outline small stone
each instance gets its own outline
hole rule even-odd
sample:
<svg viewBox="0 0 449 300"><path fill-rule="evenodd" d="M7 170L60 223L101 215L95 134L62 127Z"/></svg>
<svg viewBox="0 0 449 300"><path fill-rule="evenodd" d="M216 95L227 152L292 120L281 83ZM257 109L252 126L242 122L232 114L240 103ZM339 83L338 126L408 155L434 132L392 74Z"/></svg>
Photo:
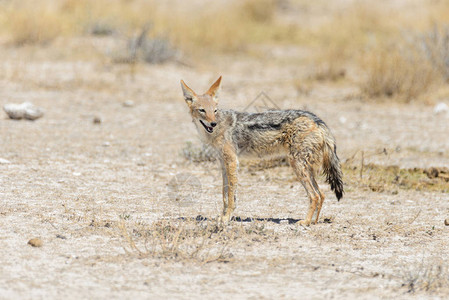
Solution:
<svg viewBox="0 0 449 300"><path fill-rule="evenodd" d="M434 114L439 114L444 113L449 111L449 108L447 104L442 102L441 102L437 104L436 104L433 110Z"/></svg>
<svg viewBox="0 0 449 300"><path fill-rule="evenodd" d="M44 115L44 111L40 108L33 105L32 103L28 102L23 102L25 103L17 104L13 103L9 104L5 104L3 107L4 110L7 114L10 119L21 120L19 119L35 120L43 116Z"/></svg>
<svg viewBox="0 0 449 300"><path fill-rule="evenodd" d="M0 159L0 164L9 164L12 163L8 160L1 158Z"/></svg>
<svg viewBox="0 0 449 300"><path fill-rule="evenodd" d="M100 117L96 116L93 118L93 123L96 124L101 124L102 123L102 119Z"/></svg>
<svg viewBox="0 0 449 300"><path fill-rule="evenodd" d="M444 224L447 226L449 226L449 219L445 219Z"/></svg>
<svg viewBox="0 0 449 300"><path fill-rule="evenodd" d="M128 101L123 102L123 106L126 107L133 107L134 105L134 101L130 100L126 100Z"/></svg>
<svg viewBox="0 0 449 300"><path fill-rule="evenodd" d="M24 118L28 120L35 120L43 116L43 111L39 108L32 106L34 107L28 107L25 111Z"/></svg>
<svg viewBox="0 0 449 300"><path fill-rule="evenodd" d="M43 243L43 241L39 238L33 238L28 241L28 244L34 247L42 247Z"/></svg>

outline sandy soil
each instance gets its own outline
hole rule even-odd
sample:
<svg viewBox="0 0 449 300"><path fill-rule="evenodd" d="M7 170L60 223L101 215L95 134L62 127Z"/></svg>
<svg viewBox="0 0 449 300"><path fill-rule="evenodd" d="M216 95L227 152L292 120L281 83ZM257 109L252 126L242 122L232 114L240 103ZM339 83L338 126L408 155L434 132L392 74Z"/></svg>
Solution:
<svg viewBox="0 0 449 300"><path fill-rule="evenodd" d="M221 208L221 182L216 165L211 163L195 164L189 162L180 154L188 141L199 144L181 95L179 80L183 79L196 90L206 89L218 75L223 74L222 107L242 109L263 91L282 108L309 109L324 119L336 136L342 162L364 150L366 162L409 167L449 166L449 113L434 114L432 106L417 104L370 103L360 99L354 85L318 83L307 93L298 93L292 79L305 78L310 70L303 66L284 62L280 58L286 49L279 48L265 54L270 59L228 57L193 68L175 64L156 66L139 66L133 79L127 66L85 61L77 62L63 58L53 61L41 55L40 50L3 50L0 65L0 105L30 101L46 110L45 117L33 122L9 120L4 113L0 119L0 157L4 160L0 165L0 240L2 252L0 260L0 298L139 298L160 297L193 298L201 295L210 298L296 298L311 299L334 298L446 298L449 293L448 247L449 227L443 224L449 216L449 194L399 189L396 193L368 191L356 184L346 186L346 196L338 203L327 186L321 181L327 197L319 225L301 229L295 222L304 217L307 206L306 195L288 167L254 171L242 167L236 217L259 219L251 221L234 221L221 233L224 237L232 230L244 230L226 244L225 259L209 262L198 259L158 255L139 255L124 236L123 225L141 248L143 240L132 230L141 227L151 230L158 220L178 224L202 214L212 223ZM168 184L180 173L190 174L200 181L202 189L191 202L175 201L169 194ZM35 248L26 243L35 236L43 240L43 247ZM219 249L219 242L205 245L213 252ZM123 105L127 99L135 102L130 108ZM101 119L100 125L93 122L94 116ZM99 40L86 42L94 47Z"/></svg>

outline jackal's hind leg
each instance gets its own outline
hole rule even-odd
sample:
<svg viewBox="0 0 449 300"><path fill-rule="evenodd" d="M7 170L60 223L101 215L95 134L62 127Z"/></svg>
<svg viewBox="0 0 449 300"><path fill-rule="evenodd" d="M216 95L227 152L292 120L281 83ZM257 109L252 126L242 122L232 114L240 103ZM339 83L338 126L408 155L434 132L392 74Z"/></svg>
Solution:
<svg viewBox="0 0 449 300"><path fill-rule="evenodd" d="M320 209L319 203L321 202L321 196L320 191L315 188L316 183L314 177L313 173L310 168L306 163L299 161L293 157L291 157L290 162L298 178L301 183L306 191L310 202L309 207L305 220L302 220L298 223L301 225L310 226L313 216L315 212L318 208ZM317 210L317 219L320 212Z"/></svg>
<svg viewBox="0 0 449 300"><path fill-rule="evenodd" d="M325 199L325 195L324 194L320 189L317 183L316 182L315 178L312 173L312 182L316 190L318 191L319 195L319 200L316 208L315 215L316 215L315 219L314 224L318 224L317 223L319 219L320 212Z"/></svg>

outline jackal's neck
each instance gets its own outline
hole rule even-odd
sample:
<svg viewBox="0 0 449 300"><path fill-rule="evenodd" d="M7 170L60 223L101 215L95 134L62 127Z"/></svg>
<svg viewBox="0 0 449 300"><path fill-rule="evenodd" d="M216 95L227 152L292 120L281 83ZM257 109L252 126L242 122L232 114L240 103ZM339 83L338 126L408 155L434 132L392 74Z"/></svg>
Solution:
<svg viewBox="0 0 449 300"><path fill-rule="evenodd" d="M225 135L225 132L230 129L229 123L229 111L225 111L219 109L216 116L216 120L217 124L212 133L208 133L200 123L195 117L193 120L201 141L206 144L210 145L216 148L221 145Z"/></svg>

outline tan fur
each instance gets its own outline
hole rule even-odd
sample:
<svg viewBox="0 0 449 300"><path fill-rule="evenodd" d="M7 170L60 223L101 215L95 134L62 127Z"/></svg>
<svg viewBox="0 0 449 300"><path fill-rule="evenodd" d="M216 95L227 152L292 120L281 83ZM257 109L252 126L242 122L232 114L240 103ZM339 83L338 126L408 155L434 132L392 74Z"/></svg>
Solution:
<svg viewBox="0 0 449 300"><path fill-rule="evenodd" d="M223 212L221 218L223 222L229 221L235 208L237 184L238 160L238 155L250 155L258 157L263 157L269 155L286 155L299 180L307 192L310 202L309 208L305 220L300 221L300 225L310 225L315 212L316 216L314 223L317 223L324 200L324 196L315 179L321 167L338 199L342 198L343 192L342 174L339 161L336 151L335 140L330 131L323 121L313 114L309 112L298 110L270 111L256 114L217 109L221 80L221 76L209 89L204 95L198 95L181 80L181 86L194 123L203 141L217 150L222 168L223 182Z"/></svg>

